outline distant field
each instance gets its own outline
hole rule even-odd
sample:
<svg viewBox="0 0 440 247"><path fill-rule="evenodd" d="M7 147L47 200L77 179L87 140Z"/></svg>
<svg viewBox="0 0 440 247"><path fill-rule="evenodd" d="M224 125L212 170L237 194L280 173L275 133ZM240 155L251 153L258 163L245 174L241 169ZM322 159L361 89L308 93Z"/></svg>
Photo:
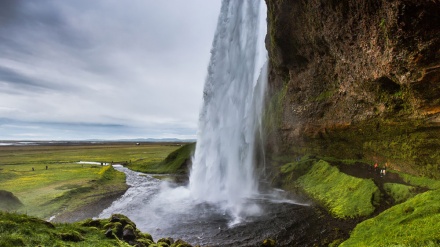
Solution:
<svg viewBox="0 0 440 247"><path fill-rule="evenodd" d="M169 144L145 144L137 145L130 143L119 143L117 144L58 145L18 146L0 146L0 190L5 190L13 193L25 205L9 210L45 218L61 213L71 212L77 209L97 202L105 197L119 194L126 190L125 175L116 171L110 166L106 166L87 164L79 164L78 161L83 161L103 163L123 163L142 164L146 165L159 163L170 153L176 150L181 145Z"/></svg>

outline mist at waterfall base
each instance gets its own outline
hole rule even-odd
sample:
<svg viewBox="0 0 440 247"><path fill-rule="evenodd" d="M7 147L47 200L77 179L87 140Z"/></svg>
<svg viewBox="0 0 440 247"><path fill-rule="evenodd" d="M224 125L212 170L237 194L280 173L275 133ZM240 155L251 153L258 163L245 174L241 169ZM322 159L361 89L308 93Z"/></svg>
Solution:
<svg viewBox="0 0 440 247"><path fill-rule="evenodd" d="M286 234L284 238L289 239L288 227L297 224L299 219L291 216L292 212L301 211L305 216L304 206L287 199L282 190L271 190L263 192L258 189L258 177L255 170L254 159L257 141L261 133L261 118L265 86L267 82L267 70L262 61L267 57L264 47L264 35L259 36L261 25L260 13L265 13L265 6L256 0L235 1L223 0L213 45L204 92L204 103L200 115L198 138L188 185L184 186L160 180L148 175L138 173L121 166L115 168L127 174L127 183L131 186L124 195L101 213L100 217L108 217L114 213L122 213L132 219L141 230L150 233L155 239L163 237L181 238L193 244L231 246L247 246L266 238Z"/></svg>

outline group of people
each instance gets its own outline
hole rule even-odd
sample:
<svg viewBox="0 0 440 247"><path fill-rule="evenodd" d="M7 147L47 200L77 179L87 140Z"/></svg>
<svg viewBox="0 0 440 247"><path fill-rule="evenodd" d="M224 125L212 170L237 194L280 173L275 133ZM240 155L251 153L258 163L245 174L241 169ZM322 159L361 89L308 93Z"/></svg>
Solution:
<svg viewBox="0 0 440 247"><path fill-rule="evenodd" d="M380 168L379 173L381 177L384 177L386 175L386 171L388 167L388 163L387 162L383 165L384 166ZM379 166L377 162L374 165L374 171L377 172L379 168Z"/></svg>

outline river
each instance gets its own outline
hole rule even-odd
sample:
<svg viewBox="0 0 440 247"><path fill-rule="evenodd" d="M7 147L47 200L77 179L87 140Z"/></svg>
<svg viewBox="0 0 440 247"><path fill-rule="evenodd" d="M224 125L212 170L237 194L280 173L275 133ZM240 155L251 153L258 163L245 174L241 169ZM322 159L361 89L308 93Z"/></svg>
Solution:
<svg viewBox="0 0 440 247"><path fill-rule="evenodd" d="M310 242L311 234L318 234L325 230L317 220L315 209L305 204L296 202L291 199L287 199L282 190L273 189L261 194L257 197L248 199L250 207L244 211L249 213L237 221L221 208L207 203L200 203L195 200L191 199L190 192L187 187L169 181L159 180L151 175L135 172L120 165L114 165L116 170L126 173L127 183L130 187L122 197L113 202L111 206L103 211L99 217L103 219L115 213L121 213L133 220L141 231L150 233L157 240L163 237L171 237L175 239L182 239L194 245L211 246L257 246L266 238L276 239L278 244L282 246L293 244L304 246L305 242Z"/></svg>

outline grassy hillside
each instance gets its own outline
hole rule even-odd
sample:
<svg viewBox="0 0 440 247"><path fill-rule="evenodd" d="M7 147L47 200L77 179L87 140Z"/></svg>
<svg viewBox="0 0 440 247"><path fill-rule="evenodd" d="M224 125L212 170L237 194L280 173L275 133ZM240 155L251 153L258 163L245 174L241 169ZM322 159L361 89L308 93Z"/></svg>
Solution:
<svg viewBox="0 0 440 247"><path fill-rule="evenodd" d="M356 226L349 239L341 244L340 247L357 246L398 246L402 247L419 246L439 246L440 242L440 190L433 190L418 195L401 204L395 206L375 217L365 221Z"/></svg>
<svg viewBox="0 0 440 247"><path fill-rule="evenodd" d="M341 172L335 167L331 166L326 162L321 160L314 164L308 173L298 179L298 183L304 190L309 195L318 200L325 205L334 216L341 218L364 216L370 215L375 209L373 204L374 198L378 198L379 189L377 187L371 180L352 177Z"/></svg>
<svg viewBox="0 0 440 247"><path fill-rule="evenodd" d="M367 164L355 161L331 159L325 161L315 157L304 157L293 162L285 164L279 167L280 176L274 179L280 181L281 186L287 190L305 193L313 200L326 209L335 219L329 220L329 224L333 224L338 228L338 232L346 232L338 235L340 239L334 240L331 246L383 246L400 246L404 247L417 246L438 246L440 242L439 231L440 233L440 181L423 177L418 177L400 172L389 170L385 176L380 176L379 171ZM347 222L345 226L340 222ZM328 244L332 241L323 244Z"/></svg>
<svg viewBox="0 0 440 247"><path fill-rule="evenodd" d="M189 143L191 144L186 144L177 149L166 156L166 158L159 162L138 163L132 163L127 165L130 169L135 170L140 172L156 174L187 174L189 170L189 166L191 162L191 157L194 152L195 148L195 143Z"/></svg>

